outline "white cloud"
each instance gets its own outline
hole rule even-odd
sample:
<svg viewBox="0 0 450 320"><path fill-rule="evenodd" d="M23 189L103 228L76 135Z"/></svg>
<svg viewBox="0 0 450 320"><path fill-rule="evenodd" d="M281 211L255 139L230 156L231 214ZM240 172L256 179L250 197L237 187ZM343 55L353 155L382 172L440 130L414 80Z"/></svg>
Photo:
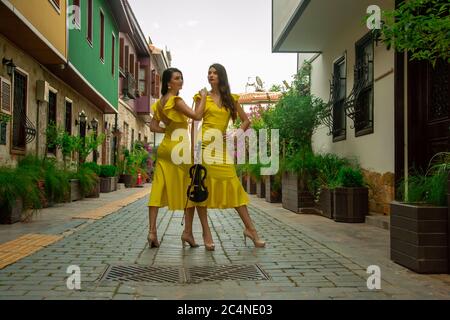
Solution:
<svg viewBox="0 0 450 320"><path fill-rule="evenodd" d="M199 24L199 21L197 20L190 20L186 23L188 27L193 27Z"/></svg>
<svg viewBox="0 0 450 320"><path fill-rule="evenodd" d="M154 29L160 29L161 28L158 22L154 22L152 26L153 26Z"/></svg>

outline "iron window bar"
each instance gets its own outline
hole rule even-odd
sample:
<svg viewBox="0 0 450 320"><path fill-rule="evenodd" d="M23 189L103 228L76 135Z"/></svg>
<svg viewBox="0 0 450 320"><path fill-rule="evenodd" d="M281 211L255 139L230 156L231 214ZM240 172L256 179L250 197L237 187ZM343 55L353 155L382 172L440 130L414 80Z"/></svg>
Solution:
<svg viewBox="0 0 450 320"><path fill-rule="evenodd" d="M347 118L348 117L353 121L353 125L351 125L351 129L354 129L356 125L361 124L356 121L358 117L363 111L358 103L361 94L368 86L372 85L372 81L369 77L369 71L373 63L373 59L370 59L369 55L366 55L365 59L356 64L354 68L354 84L351 92L344 102L344 107ZM366 121L362 121L365 123Z"/></svg>
<svg viewBox="0 0 450 320"><path fill-rule="evenodd" d="M25 143L28 144L32 142L36 137L36 130L35 126L27 116L26 117L25 110L22 109L20 113L19 112L19 117L20 123L25 123Z"/></svg>
<svg viewBox="0 0 450 320"><path fill-rule="evenodd" d="M322 122L328 129L328 136L342 131L342 128L336 129L334 127L334 118L333 114L334 106L339 100L339 90L341 80L346 80L346 78L337 76L332 73L330 83L330 96L329 101L326 106L322 118Z"/></svg>

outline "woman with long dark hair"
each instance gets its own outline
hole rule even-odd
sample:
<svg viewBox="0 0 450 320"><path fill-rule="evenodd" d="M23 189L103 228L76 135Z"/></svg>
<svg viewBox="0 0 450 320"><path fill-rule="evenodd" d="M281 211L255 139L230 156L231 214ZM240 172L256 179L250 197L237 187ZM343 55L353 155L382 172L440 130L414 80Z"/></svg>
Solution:
<svg viewBox="0 0 450 320"><path fill-rule="evenodd" d="M257 232L248 212L247 204L249 203L249 198L242 186L237 176L234 164L227 161L228 156L225 142L222 150L215 150L214 159L205 150L212 141L208 140L210 130L220 130L220 133L225 137L230 118L234 123L239 115L242 123L240 128L245 131L249 128L250 122L246 114L239 103L239 96L231 93L226 70L221 64L212 64L208 71L208 81L211 86L211 90L206 98L206 103L204 107L203 119L201 132L202 136L203 164L207 170L207 174L205 184L209 192L209 197L204 203L189 203L196 206L203 229L203 235L205 246L208 250L214 250L214 245L211 233L209 227L206 213L208 208L235 208L246 227L243 231L244 241L247 237L251 239L256 247L265 247L265 242L259 239ZM196 107L201 108L204 100L199 93L194 96ZM186 225L188 225L187 220L193 218L194 207L190 207L187 211L186 220ZM219 163L213 163L216 159L220 159Z"/></svg>
<svg viewBox="0 0 450 320"><path fill-rule="evenodd" d="M150 126L151 130L156 133L164 133L164 137L157 150L157 158L151 192L148 204L149 208L149 227L148 242L150 248L159 247L156 224L158 211L160 207L168 207L169 210L185 210L186 191L188 184L187 170L184 165L175 164L172 158L172 149L179 144L179 141L172 141L171 137L173 132L178 129L185 130L187 139L188 119L200 120L206 103L207 90L203 89L200 93L200 101L199 106L195 111L184 102L178 95L183 85L183 76L181 71L175 68L169 68L163 72L162 81L161 99L152 105L153 116ZM181 238L183 245L188 242L191 247L197 247L192 234L192 223L194 212L190 211L186 216L186 226ZM164 128L159 126L162 121L164 124Z"/></svg>

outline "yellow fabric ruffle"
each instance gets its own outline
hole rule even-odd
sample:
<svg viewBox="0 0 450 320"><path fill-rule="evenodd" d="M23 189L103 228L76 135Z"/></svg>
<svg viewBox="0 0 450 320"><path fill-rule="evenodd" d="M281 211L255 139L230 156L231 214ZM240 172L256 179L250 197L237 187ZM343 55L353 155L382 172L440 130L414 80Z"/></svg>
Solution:
<svg viewBox="0 0 450 320"><path fill-rule="evenodd" d="M187 121L187 117L174 109L177 100L183 99L181 97L177 96L173 96L168 99L168 100L165 105L162 109L163 114L172 121L177 122L185 122ZM160 102L160 99L151 106L151 110L153 111L154 116L157 121L161 121L162 115L161 117L160 111L157 106Z"/></svg>

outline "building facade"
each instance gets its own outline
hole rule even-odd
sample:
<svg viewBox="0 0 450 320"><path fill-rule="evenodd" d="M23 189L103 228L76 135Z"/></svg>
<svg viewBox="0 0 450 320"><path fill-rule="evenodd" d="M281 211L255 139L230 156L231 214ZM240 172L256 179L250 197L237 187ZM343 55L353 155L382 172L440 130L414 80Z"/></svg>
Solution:
<svg viewBox="0 0 450 320"><path fill-rule="evenodd" d="M325 153L329 152L356 159L364 170L370 191L370 211L389 215L389 203L395 199L396 185L411 167L425 168L434 153L449 150L448 64L443 64L439 70L432 71L427 63L412 62L402 53L397 53L376 40L364 20L369 6L376 5L382 10L393 10L401 1L389 0L332 1L320 0L273 0L273 52L297 52L300 68L305 61L311 62L311 92L329 104L329 116L313 136L313 147L316 152ZM433 103L429 103L433 98L443 102L436 108L439 112L431 110ZM442 88L434 97L430 88Z"/></svg>

